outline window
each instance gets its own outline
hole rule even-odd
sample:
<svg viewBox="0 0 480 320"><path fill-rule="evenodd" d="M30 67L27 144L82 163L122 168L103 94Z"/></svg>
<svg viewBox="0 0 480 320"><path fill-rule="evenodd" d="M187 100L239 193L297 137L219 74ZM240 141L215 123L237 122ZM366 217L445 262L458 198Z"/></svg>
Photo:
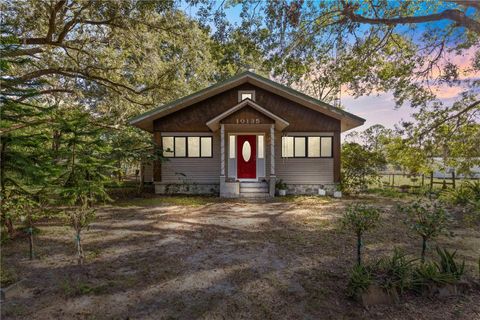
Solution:
<svg viewBox="0 0 480 320"><path fill-rule="evenodd" d="M295 136L293 137L282 137L282 157L295 157L302 158L306 157L313 158L331 158L333 155L333 137L307 136L309 137L301 136Z"/></svg>
<svg viewBox="0 0 480 320"><path fill-rule="evenodd" d="M293 157L293 137L282 137L282 157Z"/></svg>
<svg viewBox="0 0 480 320"><path fill-rule="evenodd" d="M259 159L263 159L264 157L264 137L263 135L259 135L258 138L258 146L257 155Z"/></svg>
<svg viewBox="0 0 480 320"><path fill-rule="evenodd" d="M230 159L234 159L235 157L235 137L234 135L230 135L229 138L229 157Z"/></svg>
<svg viewBox="0 0 480 320"><path fill-rule="evenodd" d="M238 98L239 102L240 102L246 99L255 100L255 91L251 90L249 91L239 91L238 94Z"/></svg>
<svg viewBox="0 0 480 320"><path fill-rule="evenodd" d="M174 140L175 144L174 147L174 151L175 157L186 157L186 151L187 153L186 144L186 137L175 137Z"/></svg>
<svg viewBox="0 0 480 320"><path fill-rule="evenodd" d="M321 137L321 157L332 157L333 141L333 137Z"/></svg>
<svg viewBox="0 0 480 320"><path fill-rule="evenodd" d="M201 137L201 157L212 157L212 137Z"/></svg>
<svg viewBox="0 0 480 320"><path fill-rule="evenodd" d="M305 157L306 155L306 143L305 145L306 138L304 137L294 137L294 157Z"/></svg>
<svg viewBox="0 0 480 320"><path fill-rule="evenodd" d="M202 137L196 136L184 137L162 136L163 152L163 157L176 157L180 158L185 157L193 158L204 157L212 157L212 137Z"/></svg>
<svg viewBox="0 0 480 320"><path fill-rule="evenodd" d="M173 153L174 147L174 138L172 137L162 137L163 155L165 157L173 157L174 155L174 151Z"/></svg>
<svg viewBox="0 0 480 320"><path fill-rule="evenodd" d="M320 137L308 137L308 157L320 157L320 141L321 141Z"/></svg>
<svg viewBox="0 0 480 320"><path fill-rule="evenodd" d="M200 157L200 137L188 137L188 156L191 157Z"/></svg>

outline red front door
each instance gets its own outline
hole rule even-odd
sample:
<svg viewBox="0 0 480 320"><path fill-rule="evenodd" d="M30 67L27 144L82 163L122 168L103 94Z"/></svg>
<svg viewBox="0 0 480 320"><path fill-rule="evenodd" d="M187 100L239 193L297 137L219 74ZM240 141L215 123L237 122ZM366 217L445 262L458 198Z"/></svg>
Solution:
<svg viewBox="0 0 480 320"><path fill-rule="evenodd" d="M256 179L256 135L237 135L237 178L242 179Z"/></svg>

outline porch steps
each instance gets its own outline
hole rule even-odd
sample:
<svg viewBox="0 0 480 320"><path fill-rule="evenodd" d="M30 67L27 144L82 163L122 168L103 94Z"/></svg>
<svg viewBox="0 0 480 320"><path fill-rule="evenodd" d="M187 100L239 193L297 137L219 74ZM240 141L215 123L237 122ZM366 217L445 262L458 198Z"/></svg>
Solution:
<svg viewBox="0 0 480 320"><path fill-rule="evenodd" d="M240 182L240 197L245 198L266 198L270 197L268 185L266 182Z"/></svg>

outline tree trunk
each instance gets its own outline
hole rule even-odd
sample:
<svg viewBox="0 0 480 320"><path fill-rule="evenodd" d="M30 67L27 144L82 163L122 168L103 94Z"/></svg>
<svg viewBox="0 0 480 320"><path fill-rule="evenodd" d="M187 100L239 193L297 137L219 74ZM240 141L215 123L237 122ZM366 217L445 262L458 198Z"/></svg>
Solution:
<svg viewBox="0 0 480 320"><path fill-rule="evenodd" d="M143 192L144 182L144 164L142 161L140 164L140 180L138 188L138 194L141 194Z"/></svg>
<svg viewBox="0 0 480 320"><path fill-rule="evenodd" d="M422 237L422 247L421 258L421 262L424 263L425 259L426 249L427 243L427 239L424 237Z"/></svg>
<svg viewBox="0 0 480 320"><path fill-rule="evenodd" d="M28 230L29 236L29 256L30 260L33 260L34 258L34 253L33 240L34 242L33 235L33 229L31 225L30 226Z"/></svg>
<svg viewBox="0 0 480 320"><path fill-rule="evenodd" d="M83 250L82 246L81 241L80 231L77 231L76 237L77 247L78 261L78 265L83 265L84 259Z"/></svg>
<svg viewBox="0 0 480 320"><path fill-rule="evenodd" d="M360 265L361 265L361 254L362 240L361 235L359 232L357 235L357 264Z"/></svg>

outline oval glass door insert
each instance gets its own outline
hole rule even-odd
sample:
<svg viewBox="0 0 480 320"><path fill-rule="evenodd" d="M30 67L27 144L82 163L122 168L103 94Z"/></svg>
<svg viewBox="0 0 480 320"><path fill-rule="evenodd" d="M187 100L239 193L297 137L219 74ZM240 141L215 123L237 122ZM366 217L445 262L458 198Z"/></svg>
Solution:
<svg viewBox="0 0 480 320"><path fill-rule="evenodd" d="M242 147L242 153L243 159L246 163L247 162L250 160L251 154L251 147L249 142L247 141L245 141Z"/></svg>

